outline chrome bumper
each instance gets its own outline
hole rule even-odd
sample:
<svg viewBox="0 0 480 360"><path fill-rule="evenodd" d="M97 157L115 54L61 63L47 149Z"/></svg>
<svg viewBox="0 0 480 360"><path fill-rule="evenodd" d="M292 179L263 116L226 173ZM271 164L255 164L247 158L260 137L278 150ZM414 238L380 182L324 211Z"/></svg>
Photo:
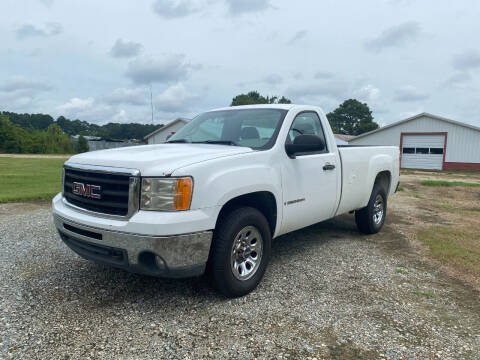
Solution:
<svg viewBox="0 0 480 360"><path fill-rule="evenodd" d="M208 259L212 237L212 231L168 236L150 236L113 231L86 226L64 218L54 214L55 225L63 241L74 251L81 256L89 260L127 269L127 270L155 276L170 277L186 277L199 275L203 273Z"/></svg>

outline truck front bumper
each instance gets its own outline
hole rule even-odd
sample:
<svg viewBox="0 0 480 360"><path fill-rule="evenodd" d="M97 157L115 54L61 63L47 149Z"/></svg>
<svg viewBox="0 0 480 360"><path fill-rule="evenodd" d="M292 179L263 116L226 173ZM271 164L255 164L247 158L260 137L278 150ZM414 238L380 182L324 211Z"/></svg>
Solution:
<svg viewBox="0 0 480 360"><path fill-rule="evenodd" d="M55 225L62 239L71 249L84 258L95 262L125 269L131 271L155 276L176 278L196 276L203 274L208 259L212 237L212 231L203 231L178 235L162 236L154 236L117 231L83 225L63 217L54 212L54 219Z"/></svg>

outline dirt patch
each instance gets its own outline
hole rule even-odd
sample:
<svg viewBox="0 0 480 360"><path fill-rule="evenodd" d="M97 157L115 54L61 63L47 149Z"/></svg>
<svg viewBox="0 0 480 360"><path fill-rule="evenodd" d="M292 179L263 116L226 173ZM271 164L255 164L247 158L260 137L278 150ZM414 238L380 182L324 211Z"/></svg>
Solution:
<svg viewBox="0 0 480 360"><path fill-rule="evenodd" d="M0 203L0 215L11 215L22 214L28 211L30 211L47 208L51 206L51 200L38 200L36 201L25 202L11 203Z"/></svg>

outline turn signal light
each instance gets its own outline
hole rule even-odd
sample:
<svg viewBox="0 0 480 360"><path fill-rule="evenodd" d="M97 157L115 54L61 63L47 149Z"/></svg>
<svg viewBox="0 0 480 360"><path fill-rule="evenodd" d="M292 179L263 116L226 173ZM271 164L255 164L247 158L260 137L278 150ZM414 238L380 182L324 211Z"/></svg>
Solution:
<svg viewBox="0 0 480 360"><path fill-rule="evenodd" d="M187 210L190 208L190 204L192 192L192 187L193 183L191 178L181 178L177 180L177 181L175 190L176 194L174 202L174 207L176 211Z"/></svg>

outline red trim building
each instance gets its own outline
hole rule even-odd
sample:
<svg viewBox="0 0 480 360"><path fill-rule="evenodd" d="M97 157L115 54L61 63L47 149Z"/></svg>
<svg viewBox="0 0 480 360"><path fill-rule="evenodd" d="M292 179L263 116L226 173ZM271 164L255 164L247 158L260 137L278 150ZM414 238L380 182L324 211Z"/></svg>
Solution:
<svg viewBox="0 0 480 360"><path fill-rule="evenodd" d="M442 117L426 113L422 113L409 118L383 127L368 133L363 134L350 140L349 145L395 145L400 147L400 167L405 168L448 170L480 170L480 128L469 124L459 122Z"/></svg>

